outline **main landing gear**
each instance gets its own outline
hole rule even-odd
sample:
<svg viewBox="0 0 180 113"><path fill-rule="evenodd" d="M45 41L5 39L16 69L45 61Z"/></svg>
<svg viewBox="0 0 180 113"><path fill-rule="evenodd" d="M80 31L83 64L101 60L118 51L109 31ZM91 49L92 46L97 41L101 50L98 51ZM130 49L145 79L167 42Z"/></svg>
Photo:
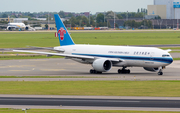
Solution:
<svg viewBox="0 0 180 113"><path fill-rule="evenodd" d="M118 70L118 73L121 74L130 74L130 70L128 69L124 69L127 67L123 67L123 68Z"/></svg>
<svg viewBox="0 0 180 113"><path fill-rule="evenodd" d="M101 74L103 73L92 69L90 70L90 74Z"/></svg>
<svg viewBox="0 0 180 113"><path fill-rule="evenodd" d="M163 75L163 72L158 72L158 75Z"/></svg>

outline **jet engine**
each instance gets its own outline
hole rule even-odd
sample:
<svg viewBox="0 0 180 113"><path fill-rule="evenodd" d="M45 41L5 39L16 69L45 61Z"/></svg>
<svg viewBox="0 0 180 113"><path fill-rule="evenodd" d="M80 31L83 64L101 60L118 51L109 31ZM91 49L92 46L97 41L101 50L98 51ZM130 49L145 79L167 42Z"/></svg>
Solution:
<svg viewBox="0 0 180 113"><path fill-rule="evenodd" d="M11 31L13 29L10 27L6 27L8 28L6 29Z"/></svg>
<svg viewBox="0 0 180 113"><path fill-rule="evenodd" d="M149 67L145 67L143 68L147 71L155 72L159 71L159 68L153 68Z"/></svg>
<svg viewBox="0 0 180 113"><path fill-rule="evenodd" d="M102 58L103 59L98 59L94 61L92 65L95 70L101 72L106 72L110 70L112 66L112 62L109 60Z"/></svg>
<svg viewBox="0 0 180 113"><path fill-rule="evenodd" d="M29 30L29 27L25 27L25 30Z"/></svg>

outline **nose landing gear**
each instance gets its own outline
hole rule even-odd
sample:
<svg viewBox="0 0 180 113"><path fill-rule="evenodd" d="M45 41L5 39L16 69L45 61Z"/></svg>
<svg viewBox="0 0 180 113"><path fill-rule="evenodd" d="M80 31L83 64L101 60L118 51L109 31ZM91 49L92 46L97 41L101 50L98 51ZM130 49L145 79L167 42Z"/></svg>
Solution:
<svg viewBox="0 0 180 113"><path fill-rule="evenodd" d="M166 68L164 67L160 67L158 74L159 75L163 75L163 74L162 70Z"/></svg>

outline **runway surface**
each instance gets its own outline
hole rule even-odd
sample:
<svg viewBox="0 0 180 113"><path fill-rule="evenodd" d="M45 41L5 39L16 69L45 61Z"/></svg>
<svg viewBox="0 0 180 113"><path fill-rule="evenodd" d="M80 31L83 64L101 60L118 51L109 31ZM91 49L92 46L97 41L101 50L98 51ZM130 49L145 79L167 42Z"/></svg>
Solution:
<svg viewBox="0 0 180 113"><path fill-rule="evenodd" d="M131 74L118 74L117 71L119 68L115 67L110 70L109 72L101 74L90 74L88 70L92 69L91 65L82 64L75 62L74 61L61 58L56 58L58 59L41 59L21 60L6 60L0 61L0 76L66 76L63 78L13 78L1 78L0 81L28 81L50 81L71 80L180 80L180 61L175 61L169 66L164 70L164 75L162 76L158 76L157 73L145 71L143 68L134 67L132 68L128 68L131 70ZM72 76L75 78L68 78L68 76ZM80 76L81 77L76 77L76 76Z"/></svg>
<svg viewBox="0 0 180 113"><path fill-rule="evenodd" d="M139 110L139 109L143 110L147 110L158 111L158 110L165 111L180 111L180 107L179 109L180 103L180 98L175 97L173 98L170 97L169 99L165 98L151 97L142 97L141 99L137 97L112 97L108 98L108 97L99 98L95 96L90 97L86 96L83 97L79 96L57 96L53 97L43 96L42 97L38 96L27 96L23 97L23 95L18 95L20 96L15 95L12 97L13 95L8 96L4 96L0 95L0 107L5 106L20 107L21 105L21 108L27 106L31 108L35 108L32 106L41 106L41 108L44 108L49 107L47 108L53 107L57 109L80 109L78 108L87 109L107 109L111 110L109 109L127 110L125 109L134 110Z"/></svg>

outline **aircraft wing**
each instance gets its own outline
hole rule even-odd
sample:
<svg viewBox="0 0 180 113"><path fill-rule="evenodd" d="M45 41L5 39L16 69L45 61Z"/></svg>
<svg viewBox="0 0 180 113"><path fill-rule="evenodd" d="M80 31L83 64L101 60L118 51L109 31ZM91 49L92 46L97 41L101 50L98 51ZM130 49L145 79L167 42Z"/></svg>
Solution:
<svg viewBox="0 0 180 113"><path fill-rule="evenodd" d="M19 50L12 50L15 52L23 52L34 53L47 55L54 56L61 56L73 58L87 59L94 59L94 60L98 58L91 56L77 55L67 54L57 53L43 52L33 51ZM107 58L108 60L116 62L123 62L123 60L116 58Z"/></svg>
<svg viewBox="0 0 180 113"><path fill-rule="evenodd" d="M49 50L61 52L65 52L64 51L63 49L57 50L53 49L55 48L49 47L40 47L32 46L28 46L26 47L30 47L34 49L40 49Z"/></svg>
<svg viewBox="0 0 180 113"><path fill-rule="evenodd" d="M57 56L61 56L75 58L81 58L92 59L96 59L94 57L88 56L75 55L67 54L56 53L44 52L32 51L18 50L12 50L15 52L23 52L34 53L47 55L51 55L54 56L52 55Z"/></svg>

